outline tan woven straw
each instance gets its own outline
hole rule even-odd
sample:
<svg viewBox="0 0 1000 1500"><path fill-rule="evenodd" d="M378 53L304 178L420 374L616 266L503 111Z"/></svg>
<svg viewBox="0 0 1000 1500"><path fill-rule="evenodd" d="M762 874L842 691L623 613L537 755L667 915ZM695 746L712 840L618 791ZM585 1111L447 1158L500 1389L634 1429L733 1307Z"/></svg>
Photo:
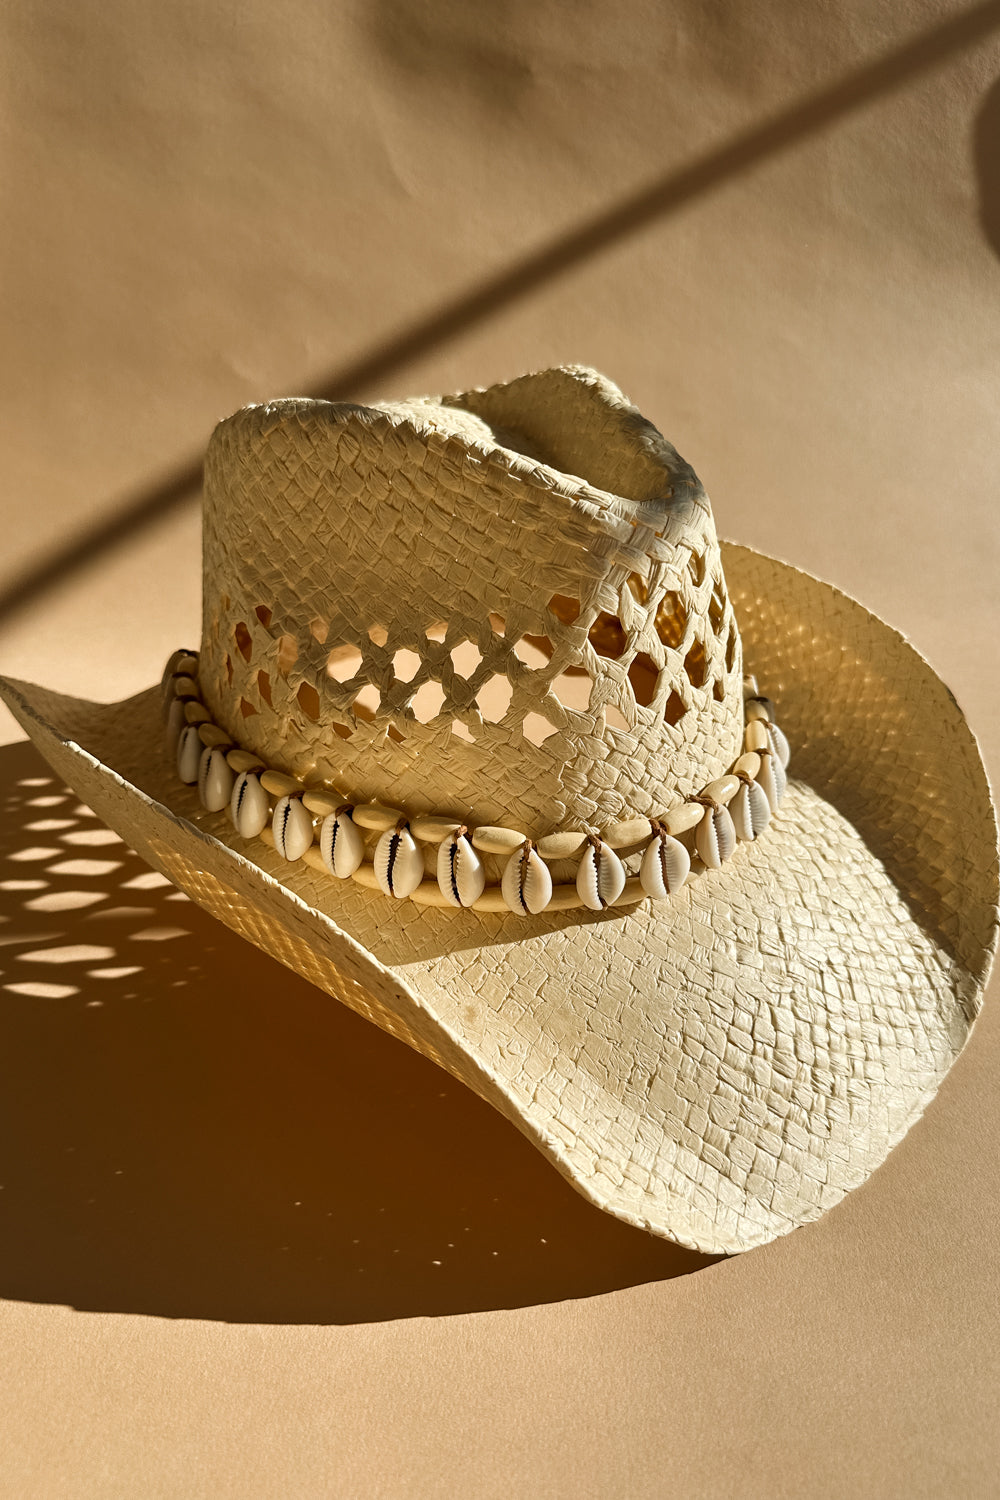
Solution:
<svg viewBox="0 0 1000 1500"><path fill-rule="evenodd" d="M207 460L200 693L215 725L269 766L357 801L516 829L528 839L654 813L725 773L743 748L743 673L755 673L793 747L788 794L766 833L665 900L525 916L401 901L237 835L226 812L206 812L165 746L158 689L113 707L79 702L24 683L0 683L11 708L57 772L145 858L229 926L454 1074L509 1118L597 1206L702 1252L743 1251L815 1218L870 1175L925 1107L970 1034L996 942L997 829L977 744L947 687L899 634L831 586L750 549L718 542L708 501L692 470L606 379L574 366L454 397L367 408L293 399L245 409L216 429ZM503 861L486 856L488 880L498 881Z"/></svg>

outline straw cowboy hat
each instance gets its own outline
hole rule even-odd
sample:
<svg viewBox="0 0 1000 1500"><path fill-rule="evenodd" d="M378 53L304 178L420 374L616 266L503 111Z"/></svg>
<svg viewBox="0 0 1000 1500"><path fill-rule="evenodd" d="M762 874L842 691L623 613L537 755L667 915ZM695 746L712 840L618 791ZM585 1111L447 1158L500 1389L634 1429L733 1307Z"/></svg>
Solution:
<svg viewBox="0 0 1000 1500"><path fill-rule="evenodd" d="M745 547L719 543L707 498L693 471L608 380L573 366L450 397L367 407L291 398L245 409L218 426L208 450L204 508L204 618L200 651L174 653L158 686L123 704L102 707L8 680L2 693L51 766L140 854L230 927L453 1074L504 1113L591 1202L629 1222L707 1253L747 1250L818 1216L871 1174L926 1106L971 1032L996 940L997 850L993 805L977 746L952 695L905 639L832 586Z"/></svg>

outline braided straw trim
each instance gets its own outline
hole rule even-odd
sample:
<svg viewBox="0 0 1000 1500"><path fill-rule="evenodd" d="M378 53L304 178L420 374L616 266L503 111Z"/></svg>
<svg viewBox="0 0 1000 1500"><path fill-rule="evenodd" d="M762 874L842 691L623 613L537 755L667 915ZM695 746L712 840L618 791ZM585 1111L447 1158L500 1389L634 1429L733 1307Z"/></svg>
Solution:
<svg viewBox="0 0 1000 1500"><path fill-rule="evenodd" d="M401 809L374 802L355 804L326 787L308 787L234 743L230 735L212 721L198 689L198 652L175 650L165 667L162 684L169 747L176 752L181 780L198 785L203 805L213 812L230 803L230 817L239 832L233 777L253 776L269 796L268 821L252 833L291 861L298 859L326 875L336 874L314 839L319 826L303 814L311 813L322 823L349 817L353 826L380 834L372 859L364 862L359 841L356 865L345 875L361 886L434 907L463 907L482 912L524 913L627 906L681 889L690 868L686 850L681 874L666 887L646 875L645 860L640 874L630 874L614 850L645 854L660 840L675 845L679 837L693 832L696 852L704 866L716 869L732 855L739 840L754 840L758 834L747 812L738 833L727 808L743 787L763 786L769 807L760 832L784 797L788 744L773 720L770 700L755 695L746 699L744 750L729 772L665 811L615 822L597 834L585 830L557 831L536 841L518 830L488 824L471 829L453 818L422 814L410 817ZM479 878L472 897L464 900L454 876L424 878L414 840L443 847L453 842L487 855L502 855L507 861L503 880L487 886L477 854L469 854ZM554 885L538 864L545 890L537 907L524 898L524 872L532 859L557 864L583 851L575 882ZM398 889L380 868L380 854L408 836L406 851L414 863L412 883ZM212 751L220 751L229 773L215 763L223 778L215 800L205 778L212 776ZM296 827L287 841L285 831L295 801L302 804ZM510 880L517 865L522 879L514 897Z"/></svg>

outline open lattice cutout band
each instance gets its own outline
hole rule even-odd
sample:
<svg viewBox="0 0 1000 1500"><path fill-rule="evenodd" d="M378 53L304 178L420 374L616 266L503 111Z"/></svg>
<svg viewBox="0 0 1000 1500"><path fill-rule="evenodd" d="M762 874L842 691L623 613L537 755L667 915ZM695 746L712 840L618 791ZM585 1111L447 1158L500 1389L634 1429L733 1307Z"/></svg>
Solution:
<svg viewBox="0 0 1000 1500"><path fill-rule="evenodd" d="M583 907L596 910L670 896L681 888L690 874L692 851L705 868L720 869L741 842L754 842L778 810L785 792L789 745L773 717L773 707L751 681L744 708L744 749L728 773L707 783L701 791L645 816L622 819L602 829L560 829L535 840L517 829L489 824L469 824L441 814L413 814L380 802L352 802L327 786L309 786L271 767L214 722L199 693L197 653L181 650L172 655L162 676L167 735L182 782L197 786L201 803L210 813L228 810L237 833L246 838L260 837L290 861L301 859L337 879L350 879L391 896L428 905L530 914ZM569 861L578 861L573 882L555 882L552 874ZM499 881L489 883L489 860L503 860ZM420 845L435 847L431 870Z"/></svg>

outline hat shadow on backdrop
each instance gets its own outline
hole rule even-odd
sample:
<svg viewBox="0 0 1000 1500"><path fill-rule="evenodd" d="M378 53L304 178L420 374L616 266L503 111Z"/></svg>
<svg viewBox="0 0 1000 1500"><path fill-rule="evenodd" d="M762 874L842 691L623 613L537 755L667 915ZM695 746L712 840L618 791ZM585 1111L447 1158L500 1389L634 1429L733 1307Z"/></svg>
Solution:
<svg viewBox="0 0 1000 1500"><path fill-rule="evenodd" d="M0 1055L5 1076L0 1093L0 1297L106 1311L243 1322L343 1323L488 1310L578 1298L685 1274L715 1262L627 1225L586 1203L517 1131L461 1083L237 937L153 872L62 787L31 744L0 749L5 801L0 846Z"/></svg>

